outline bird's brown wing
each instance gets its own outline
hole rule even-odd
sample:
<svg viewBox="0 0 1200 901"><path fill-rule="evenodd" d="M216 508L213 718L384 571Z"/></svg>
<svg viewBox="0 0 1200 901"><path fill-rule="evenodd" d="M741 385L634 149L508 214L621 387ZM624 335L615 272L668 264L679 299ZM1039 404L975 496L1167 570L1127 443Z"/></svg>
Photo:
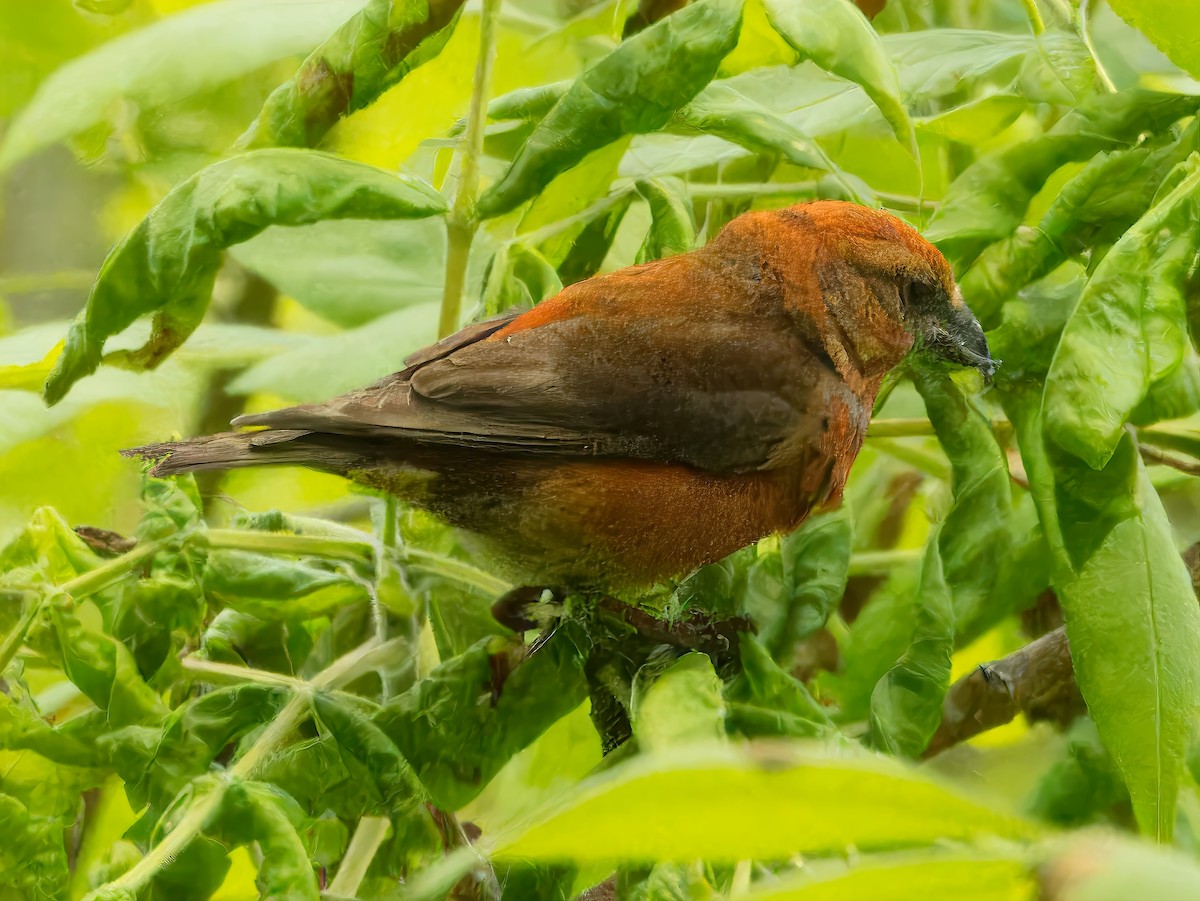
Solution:
<svg viewBox="0 0 1200 901"><path fill-rule="evenodd" d="M805 340L778 306L754 295L759 283L690 254L583 282L520 317L475 325L410 358L410 367L370 387L330 401L241 418L236 424L386 438L520 454L620 457L686 463L715 472L744 471L778 465L781 448L800 454L809 434L815 443L828 423L830 400L850 394L817 344Z"/></svg>

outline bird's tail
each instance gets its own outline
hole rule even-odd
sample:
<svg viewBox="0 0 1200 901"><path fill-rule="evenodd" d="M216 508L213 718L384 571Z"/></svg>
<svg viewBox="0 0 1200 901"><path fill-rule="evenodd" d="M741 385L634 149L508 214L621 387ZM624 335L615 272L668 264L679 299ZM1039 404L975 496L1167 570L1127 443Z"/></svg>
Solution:
<svg viewBox="0 0 1200 901"><path fill-rule="evenodd" d="M157 461L150 471L152 476L166 476L190 471L230 469L266 465L301 465L336 473L344 473L362 454L345 446L339 447L335 436L327 436L303 430L281 430L254 432L230 432L174 442L166 442L127 449L120 452L125 456Z"/></svg>

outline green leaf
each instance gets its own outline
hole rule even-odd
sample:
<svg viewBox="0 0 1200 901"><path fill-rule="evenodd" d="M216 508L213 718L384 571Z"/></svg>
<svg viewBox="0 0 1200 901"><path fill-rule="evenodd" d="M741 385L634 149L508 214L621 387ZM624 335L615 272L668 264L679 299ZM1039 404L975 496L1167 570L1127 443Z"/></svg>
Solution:
<svg viewBox="0 0 1200 901"><path fill-rule="evenodd" d="M1104 747L1094 723L1089 718L1081 717L1073 723L1066 737L1066 746L1061 757L1053 763L1039 782L1028 804L1029 813L1047 821L1066 827L1084 825L1115 804L1128 801L1128 794L1112 759Z"/></svg>
<svg viewBox="0 0 1200 901"><path fill-rule="evenodd" d="M366 716L349 705L346 698L335 698L317 692L313 699L314 709L322 724L332 734L344 762L351 773L361 780L374 781L378 794L378 806L363 813L384 813L400 816L413 812L425 799L427 794L410 765L391 740Z"/></svg>
<svg viewBox="0 0 1200 901"><path fill-rule="evenodd" d="M629 142L628 135L589 153L581 162L556 176L533 200L517 227L517 236L523 236L552 224L560 225L559 232L538 243L537 250L555 267L561 266L589 225L606 218L603 214L589 218L588 213L593 203L607 196ZM569 227L561 228L562 222L570 222Z"/></svg>
<svg viewBox="0 0 1200 901"><path fill-rule="evenodd" d="M500 638L485 638L465 653L442 663L409 691L388 702L374 717L375 724L393 741L440 807L456 810L479 793L510 757L533 741L552 724L578 706L586 692L582 660L565 627L560 627L553 637L513 668L513 647Z"/></svg>
<svg viewBox="0 0 1200 901"><path fill-rule="evenodd" d="M1110 530L1098 548L1059 589L1078 682L1087 706L1129 789L1135 814L1143 831L1164 841L1172 835L1178 779L1200 701L1200 616L1188 571L1174 548L1169 521L1129 438L1123 440L1125 450L1111 460L1109 477L1119 485L1130 472L1130 500L1137 507Z"/></svg>
<svg viewBox="0 0 1200 901"><path fill-rule="evenodd" d="M849 0L765 0L764 4L771 23L802 59L810 59L820 67L860 85L891 125L902 145L916 155L915 133L902 99L898 77L876 32L861 11Z"/></svg>
<svg viewBox="0 0 1200 901"><path fill-rule="evenodd" d="M1047 844L1039 870L1041 885L1053 885L1060 901L1104 901L1117 898L1151 898L1163 901L1188 901L1200 894L1200 868L1192 856L1171 848L1157 848L1116 835L1086 834Z"/></svg>
<svg viewBox="0 0 1200 901"><path fill-rule="evenodd" d="M1025 901L1034 897L1035 886L1025 854L1015 849L1008 853L977 851L908 852L868 856L849 865L818 862L805 866L803 875L782 878L744 896L745 901L856 901L860 899L893 897L943 899L968 897L976 901Z"/></svg>
<svg viewBox="0 0 1200 901"><path fill-rule="evenodd" d="M913 636L917 592L921 571L919 562L892 569L884 584L876 591L854 621L842 648L842 671L831 678L830 683L841 704L843 715L848 719L861 719L867 716L874 687L910 645Z"/></svg>
<svg viewBox="0 0 1200 901"><path fill-rule="evenodd" d="M320 895L317 878L297 830L302 815L295 801L268 783L237 780L225 788L218 811L205 828L206 833L232 846L240 846L255 843L262 853L258 866L256 881L262 898L294 899L298 901L318 901Z"/></svg>
<svg viewBox="0 0 1200 901"><path fill-rule="evenodd" d="M49 507L39 507L33 514L25 528L0 551L0 573L7 575L17 570L35 571L50 584L59 584L96 567L104 562L70 527L58 512Z"/></svg>
<svg viewBox="0 0 1200 901"><path fill-rule="evenodd" d="M927 545L916 603L916 614L911 643L900 659L878 683L871 695L869 743L894 754L916 757L925 749L941 721L943 702L950 683L951 657L954 647L955 617L951 593L944 575L938 540L940 536L935 531Z"/></svg>
<svg viewBox="0 0 1200 901"><path fill-rule="evenodd" d="M712 83L678 113L679 121L687 127L723 138L755 152L779 153L793 165L832 173L841 181L850 197L857 196L839 169L818 144L785 119L740 93L724 80Z"/></svg>
<svg viewBox="0 0 1200 901"><path fill-rule="evenodd" d="M314 2L267 0L225 0L196 6L111 41L61 67L42 84L32 101L11 121L0 148L0 172L37 151L83 131L105 119L119 101L128 100L144 108L164 106L259 69L271 61L310 50L360 6L362 0L321 0Z"/></svg>
<svg viewBox="0 0 1200 901"><path fill-rule="evenodd" d="M151 679L165 663L174 663L174 657L191 637L198 632L207 612L203 594L193 580L159 574L155 579L146 579L125 583L117 594L110 610L102 606L108 631L129 649L143 678Z"/></svg>
<svg viewBox="0 0 1200 901"><path fill-rule="evenodd" d="M54 604L51 608L51 619L61 655L62 667L67 676L97 707L106 712L109 723L116 727L127 725L161 722L169 711L157 694L144 681L128 648L112 636L87 626L74 613Z"/></svg>
<svg viewBox="0 0 1200 901"><path fill-rule="evenodd" d="M938 538L941 563L953 602L953 623L957 634L975 635L982 631L980 623L993 624L1009 610L991 611L988 606L1014 539L1011 529L1013 509L1011 482L1004 450L997 441L989 416L980 412L950 375L939 367L914 367L913 377L941 445L952 464L953 505L944 522Z"/></svg>
<svg viewBox="0 0 1200 901"><path fill-rule="evenodd" d="M563 288L556 269L540 252L519 241L502 246L494 257L484 293L485 316L493 316L510 309L526 309L558 293Z"/></svg>
<svg viewBox="0 0 1200 901"><path fill-rule="evenodd" d="M756 626L758 639L784 666L791 668L797 645L824 626L845 592L854 528L849 504L832 511L810 515L797 529L775 542L762 543L747 569L743 604Z"/></svg>
<svg viewBox="0 0 1200 901"><path fill-rule="evenodd" d="M981 134L998 134L1014 122L1029 105L1024 98L1009 94L992 94L968 102L937 114L916 120L914 124L920 130L963 143L974 144Z"/></svg>
<svg viewBox="0 0 1200 901"><path fill-rule="evenodd" d="M960 286L973 312L986 329L994 325L1003 304L1027 284L1047 275L1070 256L1085 247L1112 244L1149 208L1159 185L1174 166L1184 161L1196 145L1200 124L1194 121L1180 137L1158 147L1148 144L1127 150L1098 154L1065 184L1035 228L1019 227L1014 234L986 248L960 281Z"/></svg>
<svg viewBox="0 0 1200 901"><path fill-rule="evenodd" d="M1200 245L1200 153L1189 160L1187 177L1128 231L1097 266L1065 328L1046 381L1045 425L1048 438L1095 468L1102 468L1111 456L1133 410L1144 400L1151 386L1172 374L1183 363L1189 347L1183 279Z"/></svg>
<svg viewBox="0 0 1200 901"><path fill-rule="evenodd" d="M521 833L497 837L493 856L502 859L591 862L783 859L798 853L841 852L851 845L863 852L875 848L927 845L940 840L974 841L989 836L1023 840L1037 834L1034 825L960 796L890 760L874 757L828 757L798 746L779 744L749 745L739 748L678 749L668 754L634 758L588 780L550 806Z"/></svg>
<svg viewBox="0 0 1200 901"><path fill-rule="evenodd" d="M1188 0L1154 0L1150 2L1135 0L1110 0L1111 8L1126 21L1147 36L1170 60L1196 78L1200 78L1200 23L1195 15L1194 5Z"/></svg>
<svg viewBox="0 0 1200 901"><path fill-rule="evenodd" d="M571 88L572 81L561 81L538 86L516 89L490 101L487 110L488 118L494 121L519 120L538 120L544 117L567 92Z"/></svg>
<svg viewBox="0 0 1200 901"><path fill-rule="evenodd" d="M907 33L888 34L881 39L899 76L902 93L915 108L939 108L935 103L938 98L957 95L965 89L978 90L990 85L1007 89L1036 44L1031 35L972 29L940 28L914 30Z"/></svg>
<svg viewBox="0 0 1200 901"><path fill-rule="evenodd" d="M747 633L742 633L739 645L743 673L727 689L730 725L748 737L786 737L799 738L818 737L832 732L833 728L827 713L802 683L780 668L762 644Z"/></svg>
<svg viewBox="0 0 1200 901"><path fill-rule="evenodd" d="M383 93L400 82L410 71L438 56L451 36L465 0L370 0L311 53L292 78L275 89L267 99L258 117L239 141L241 147L291 146L314 147L339 119L373 103Z"/></svg>
<svg viewBox="0 0 1200 901"><path fill-rule="evenodd" d="M1073 31L1046 31L1036 37L1037 54L1027 56L1018 79L1019 92L1031 102L1076 105L1084 101L1096 89L1096 65L1084 41Z"/></svg>
<svg viewBox="0 0 1200 901"><path fill-rule="evenodd" d="M354 578L341 571L331 571L289 559L230 550L219 550L209 553L203 577L204 591L212 598L232 608L255 616L262 620L308 620L356 603L366 603L370 597L362 580Z"/></svg>
<svg viewBox="0 0 1200 901"><path fill-rule="evenodd" d="M404 359L411 353L436 341L438 302L423 302L380 317L370 323L330 336L312 339L300 347L286 351L248 368L233 379L228 386L231 393L246 394L265 391L299 402L323 401L339 393L359 388L404 368Z"/></svg>
<svg viewBox="0 0 1200 901"><path fill-rule="evenodd" d="M323 221L300 227L272 227L229 251L238 262L257 273L309 310L346 329L374 323L387 314L440 301L445 265L445 225L440 219L372 221L347 219ZM468 292L476 291L481 281L481 267L475 258L485 245L479 237L468 275Z"/></svg>
<svg viewBox="0 0 1200 901"><path fill-rule="evenodd" d="M205 773L222 750L252 730L270 721L286 699L287 691L279 687L247 683L225 688L218 688L186 701L171 711L160 727L139 730L127 729L101 735L97 742L122 776L131 805L139 808L147 803L161 812L191 780Z"/></svg>
<svg viewBox="0 0 1200 901"><path fill-rule="evenodd" d="M332 218L396 219L430 216L446 210L444 200L425 183L324 154L293 150L260 150L209 166L176 188L107 256L83 313L70 328L65 349L43 390L48 403L56 403L77 380L97 369L105 341L146 313L156 312L154 333L144 347L122 356L122 364L140 370L155 367L193 331L206 311L224 248L246 240L270 225L299 225Z"/></svg>
<svg viewBox="0 0 1200 901"><path fill-rule="evenodd" d="M1200 615L1188 571L1174 547L1171 528L1159 498L1146 475L1132 435L1124 434L1103 470L1098 472L1045 442L1038 395L1027 388L1008 402L1046 537L1055 555L1054 584L1064 611L1077 680L1088 709L1129 790L1134 813L1141 831L1165 842L1173 831L1180 773L1200 699Z"/></svg>
<svg viewBox="0 0 1200 901"><path fill-rule="evenodd" d="M1068 113L1043 135L984 154L952 183L924 234L959 266L972 261L986 245L1011 235L1021 223L1032 198L1040 190L1051 174L1068 162L1085 160L1100 152L1132 143L1145 132L1155 132L1196 110L1197 99L1134 90L1115 94L1096 95Z"/></svg>
<svg viewBox="0 0 1200 901"><path fill-rule="evenodd" d="M20 801L0 792L0 822L4 828L4 840L0 845L0 897L33 901L55 901L65 896L70 876L63 833L68 824L58 818L33 816Z"/></svg>
<svg viewBox="0 0 1200 901"><path fill-rule="evenodd" d="M674 112L691 100L715 75L720 62L736 44L742 7L738 0L698 0L629 39L578 78L534 130L501 180L485 191L479 202L479 213L487 218L506 212L535 195L559 173L578 163L591 151L627 135L651 132L665 124Z"/></svg>
<svg viewBox="0 0 1200 901"><path fill-rule="evenodd" d="M637 186L638 193L648 202L651 214L651 225L636 257L637 264L686 252L694 248L696 237L691 204L685 184L676 179L664 180L652 179L639 182Z"/></svg>
<svg viewBox="0 0 1200 901"><path fill-rule="evenodd" d="M722 684L707 656L693 652L680 657L668 668L656 676L650 674L651 665L643 666L635 677L630 716L639 748L649 752L662 751L678 745L694 742L715 741L724 738L725 705L722 695Z"/></svg>

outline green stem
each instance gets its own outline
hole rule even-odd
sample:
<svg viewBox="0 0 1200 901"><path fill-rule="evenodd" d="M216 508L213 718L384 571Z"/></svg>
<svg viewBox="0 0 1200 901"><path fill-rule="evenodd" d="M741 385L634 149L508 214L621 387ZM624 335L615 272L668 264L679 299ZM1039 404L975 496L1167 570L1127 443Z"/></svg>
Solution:
<svg viewBox="0 0 1200 901"><path fill-rule="evenodd" d="M612 192L579 212L548 224L538 229L518 236L517 240L529 246L536 246L582 223L590 222L615 205L635 189L630 185Z"/></svg>
<svg viewBox="0 0 1200 901"><path fill-rule="evenodd" d="M413 548L406 548L401 551L401 558L414 568L421 569L476 587L487 593L501 594L512 588L511 584L502 579L470 565L448 557Z"/></svg>
<svg viewBox="0 0 1200 901"><path fill-rule="evenodd" d="M267 685L297 689L305 686L303 680L264 670L207 660L189 655L182 659L181 664L184 669L202 676L210 677L207 681L231 682L235 683L250 682Z"/></svg>
<svg viewBox="0 0 1200 901"><path fill-rule="evenodd" d="M1037 5L1037 0L1023 0L1023 4L1033 32L1035 36L1045 33L1045 24L1040 11Z"/></svg>
<svg viewBox="0 0 1200 901"><path fill-rule="evenodd" d="M231 549L270 554L287 554L301 556L318 556L355 562L363 562L375 559L377 547L368 539L359 540L355 539L229 529L211 529L194 534L188 539L203 546L216 549ZM503 580L465 563L420 549L400 547L394 550L395 558L407 564L497 594L507 591L512 586Z"/></svg>
<svg viewBox="0 0 1200 901"><path fill-rule="evenodd" d="M731 183L720 184L704 183L690 183L688 189L692 196L701 200L724 199L740 199L752 196L775 197L811 197L818 193L820 185L817 180L799 182ZM936 209L939 203L912 196L880 192L876 195L882 203L890 208L904 211L917 212Z"/></svg>
<svg viewBox="0 0 1200 901"><path fill-rule="evenodd" d="M371 641L353 650L337 660L306 684L300 686L293 696L261 733L255 742L228 770L228 775L234 779L251 779L258 768L278 749L309 713L313 691L334 687L356 677L365 663L377 659L374 655L387 647ZM225 791L222 786L215 789L194 805L171 831L126 873L85 896L84 901L99 901L120 891L136 894L142 891L160 870L170 865L187 847L218 809Z"/></svg>
<svg viewBox="0 0 1200 901"><path fill-rule="evenodd" d="M170 538L139 545L127 553L72 579L57 588L77 602L112 585L126 576L136 567L152 557L176 539Z"/></svg>
<svg viewBox="0 0 1200 901"><path fill-rule="evenodd" d="M360 562L373 559L375 552L373 544L367 539L361 540L232 529L210 529L195 533L189 538L196 543L212 549L232 549L273 554L287 554L299 556L318 556L355 562Z"/></svg>
<svg viewBox="0 0 1200 901"><path fill-rule="evenodd" d="M929 419L919 418L905 419L901 418L873 420L869 426L867 435L868 439L885 439L911 437L931 437L937 435ZM997 436L1004 439L1012 435L1012 424L1007 420L999 419L992 421L992 427Z"/></svg>
<svg viewBox="0 0 1200 901"><path fill-rule="evenodd" d="M388 818L373 816L365 816L360 820L334 878L329 887L329 893L350 897L354 896L372 860L386 837L390 824Z"/></svg>
<svg viewBox="0 0 1200 901"><path fill-rule="evenodd" d="M85 895L83 901L99 901L103 898L116 896L120 892L128 892L131 898L141 892L159 871L167 866L182 853L193 838L201 831L205 824L217 811L224 796L225 784L219 782L210 792L192 806L171 831L129 870L117 878Z"/></svg>
<svg viewBox="0 0 1200 901"><path fill-rule="evenodd" d="M172 540L167 539L145 544L72 579L43 594L23 612L19 620L0 644L0 674L4 671L22 645L29 630L35 620L52 598L61 594L70 598L72 602L81 600L108 587L126 576L141 563L151 558Z"/></svg>
<svg viewBox="0 0 1200 901"><path fill-rule="evenodd" d="M19 620L0 643L0 677L4 673L12 659L22 645L30 627L45 605L46 596L43 596L33 603L28 603Z"/></svg>
<svg viewBox="0 0 1200 901"><path fill-rule="evenodd" d="M443 295L439 320L439 337L445 337L458 330L471 245L478 225L475 207L479 178L479 161L482 154L488 85L494 56L500 6L500 0L483 0L480 27L480 41L467 124L462 143L458 182L452 207L447 217L448 244Z"/></svg>
<svg viewBox="0 0 1200 901"><path fill-rule="evenodd" d="M856 576L885 574L896 568L913 562L921 558L924 553L924 549L891 549L893 550L869 551L852 554L848 569L848 576Z"/></svg>
<svg viewBox="0 0 1200 901"><path fill-rule="evenodd" d="M876 449L929 475L939 479L948 479L951 474L951 468L945 457L928 451L921 447L903 443L890 439L877 439L871 445Z"/></svg>

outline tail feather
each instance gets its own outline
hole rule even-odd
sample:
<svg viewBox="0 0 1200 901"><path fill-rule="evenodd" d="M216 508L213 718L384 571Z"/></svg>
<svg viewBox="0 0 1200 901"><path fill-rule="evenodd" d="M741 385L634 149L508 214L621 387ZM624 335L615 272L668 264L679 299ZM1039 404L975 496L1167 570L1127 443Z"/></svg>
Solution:
<svg viewBox="0 0 1200 901"><path fill-rule="evenodd" d="M269 430L262 432L227 432L181 441L159 443L123 450L121 455L157 461L150 471L152 476L166 476L190 471L221 470L266 465L301 465L337 473L343 472L361 455L349 449L333 446L322 436L300 430Z"/></svg>

